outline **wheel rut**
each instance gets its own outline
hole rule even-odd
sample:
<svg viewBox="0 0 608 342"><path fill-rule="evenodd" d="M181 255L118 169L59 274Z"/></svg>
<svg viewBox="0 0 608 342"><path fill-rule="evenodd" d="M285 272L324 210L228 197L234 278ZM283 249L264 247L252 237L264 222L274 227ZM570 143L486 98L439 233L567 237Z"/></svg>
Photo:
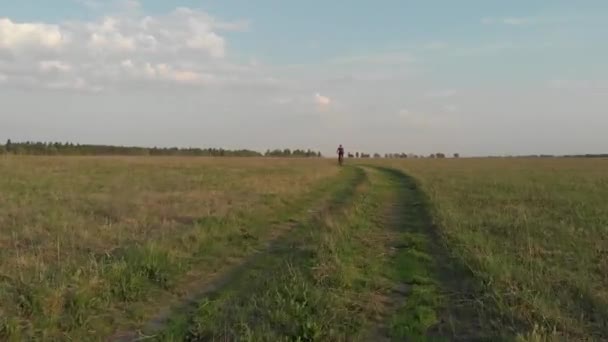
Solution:
<svg viewBox="0 0 608 342"><path fill-rule="evenodd" d="M269 267L264 261L270 258L285 258L298 253L297 242L290 232L315 220L321 221L348 207L349 202L357 195L373 193L378 202L374 210L368 213L378 222L380 231L386 233L381 244L375 243L373 248L385 249L377 252L388 255L388 264L384 265L388 285L381 294L379 314L370 313L362 330L346 340L379 341L496 341L505 339L493 322L491 311L481 311L474 305L475 299L483 295L474 277L452 257L432 221L425 196L419 189L415 181L402 172L391 168L371 167L355 167L355 177L350 181L348 190L323 201L308 212L307 219L285 222L275 230L275 235L257 249L255 253L234 263L227 271L193 282L186 293L176 305L163 308L139 330L114 335L110 341L128 341L159 340L174 316L179 315L189 317L203 300L209 299L235 284L244 282L243 275L252 269L261 268L265 270ZM366 191L360 190L364 183Z"/></svg>
<svg viewBox="0 0 608 342"><path fill-rule="evenodd" d="M385 316L383 320L372 325L369 334L364 340L369 341L408 341L412 340L435 341L491 341L510 340L513 336L506 336L496 324L498 319L494 317L492 308L478 306L477 298L484 296L481 285L471 272L452 255L431 217L428 202L423 192L419 189L415 180L400 171L388 168L376 167L370 169L380 174L385 180L384 186L390 187L391 194L383 205L382 219L386 228L399 233L399 237L389 247L394 259L395 273L399 275L394 281L394 286L386 296Z"/></svg>
<svg viewBox="0 0 608 342"><path fill-rule="evenodd" d="M259 260L280 250L290 248L287 243L288 233L302 225L309 220L337 211L346 206L358 189L365 182L366 176L362 169L356 168L351 179L346 180L348 186L342 190L329 194L315 206L307 211L306 215L303 219L291 218L285 222L279 223L268 240L258 247L256 251L243 259L236 260L226 271L217 273L202 279L194 279L181 289L185 294L181 296L177 302L158 309L157 313L144 324L141 328L136 330L119 331L106 340L110 342L124 342L156 340L159 333L166 329L171 318L177 315L183 315L193 311L202 300L215 294L239 278L242 273L256 264Z"/></svg>

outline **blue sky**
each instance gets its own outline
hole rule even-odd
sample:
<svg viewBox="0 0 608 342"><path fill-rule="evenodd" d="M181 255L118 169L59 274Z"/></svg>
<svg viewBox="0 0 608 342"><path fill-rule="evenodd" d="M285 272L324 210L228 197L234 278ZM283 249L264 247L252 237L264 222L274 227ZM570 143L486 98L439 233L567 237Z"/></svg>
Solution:
<svg viewBox="0 0 608 342"><path fill-rule="evenodd" d="M69 140L144 145L180 145L267 148L283 146L316 148L331 152L338 142L354 149L385 152L398 151L425 153L442 151L473 155L490 154L602 152L606 145L603 134L608 125L605 115L608 95L608 2L604 1L405 1L289 1L269 0L251 1L67 0L43 1L25 0L0 2L0 52L0 124L0 138ZM50 131L47 121L66 122ZM138 126L143 121L151 123L147 131ZM29 101L35 96L43 106Z"/></svg>

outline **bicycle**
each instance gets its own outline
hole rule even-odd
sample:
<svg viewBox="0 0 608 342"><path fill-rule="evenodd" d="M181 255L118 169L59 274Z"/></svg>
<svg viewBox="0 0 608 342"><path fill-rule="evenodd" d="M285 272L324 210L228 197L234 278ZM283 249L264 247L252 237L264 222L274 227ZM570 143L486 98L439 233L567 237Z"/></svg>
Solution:
<svg viewBox="0 0 608 342"><path fill-rule="evenodd" d="M338 160L339 166L341 166L343 165L344 149L342 145L340 144L336 152L337 152L339 157Z"/></svg>

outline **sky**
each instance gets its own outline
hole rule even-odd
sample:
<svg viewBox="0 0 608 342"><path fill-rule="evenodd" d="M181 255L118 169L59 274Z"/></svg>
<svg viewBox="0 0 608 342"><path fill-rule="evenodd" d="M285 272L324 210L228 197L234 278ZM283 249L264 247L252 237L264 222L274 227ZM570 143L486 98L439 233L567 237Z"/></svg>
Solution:
<svg viewBox="0 0 608 342"><path fill-rule="evenodd" d="M272 0L104 0L0 0L0 139L147 146L250 148L261 151L276 148L311 148L331 155L340 143L350 152L460 153L467 156L494 155L598 153L608 152L608 0L470 0L454 1L372 0L298 1Z"/></svg>

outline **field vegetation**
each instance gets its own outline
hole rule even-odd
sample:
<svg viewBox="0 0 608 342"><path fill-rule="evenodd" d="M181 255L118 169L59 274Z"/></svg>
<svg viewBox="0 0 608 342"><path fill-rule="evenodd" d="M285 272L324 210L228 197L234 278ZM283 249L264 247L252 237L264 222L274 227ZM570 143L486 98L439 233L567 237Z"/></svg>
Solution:
<svg viewBox="0 0 608 342"><path fill-rule="evenodd" d="M183 283L190 279L203 279L232 264L253 251L265 240L276 234L280 221L307 210L331 190L338 170L326 162L307 162L299 160L233 159L77 157L70 158L16 157L0 157L0 336L11 340L80 338L107 335L116 330L136 325L157 309L156 303L179 296Z"/></svg>
<svg viewBox="0 0 608 342"><path fill-rule="evenodd" d="M474 298L482 306L496 307L501 317L500 328L514 332L533 331L526 335L532 339L585 340L605 340L608 335L608 160L579 158L507 159L486 159L416 160L384 162L411 175L425 194L432 213L434 225L444 239L446 247L482 282L485 295Z"/></svg>
<svg viewBox="0 0 608 342"><path fill-rule="evenodd" d="M360 159L339 168L332 159L147 157L48 157L0 156L0 340L208 341L213 340L276 341L493 340L605 340L608 336L608 160L559 158L527 159Z"/></svg>

